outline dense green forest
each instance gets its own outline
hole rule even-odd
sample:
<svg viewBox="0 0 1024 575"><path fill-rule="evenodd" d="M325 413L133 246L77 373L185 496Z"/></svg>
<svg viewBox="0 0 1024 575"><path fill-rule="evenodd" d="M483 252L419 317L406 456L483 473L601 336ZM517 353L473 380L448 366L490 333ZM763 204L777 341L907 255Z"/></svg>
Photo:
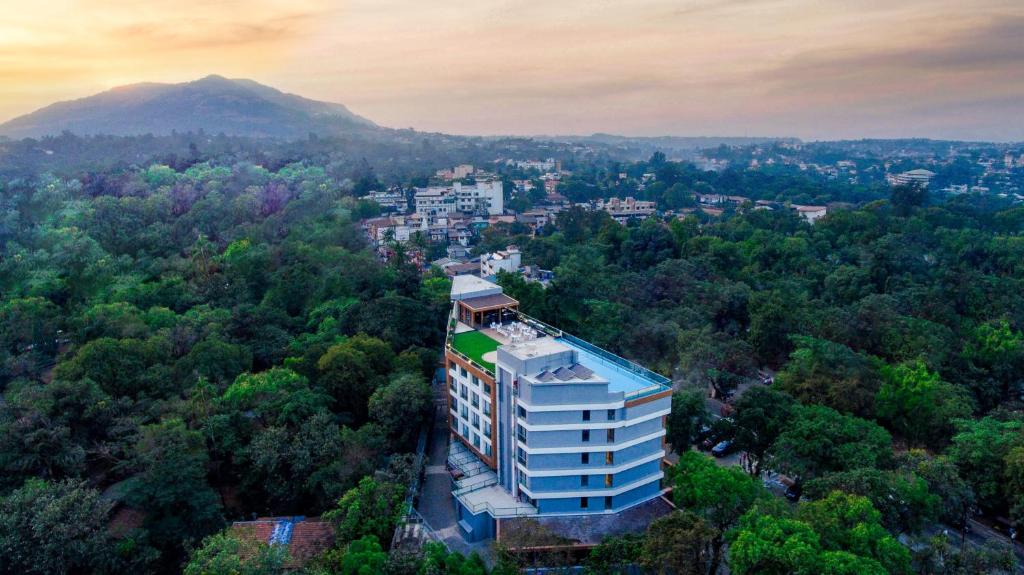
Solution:
<svg viewBox="0 0 1024 575"><path fill-rule="evenodd" d="M450 284L438 270L420 271L400 256L383 265L366 246L357 220L375 210L356 196L386 180L407 184L427 171L357 162L285 161L302 153L288 148L262 167L226 139L214 158L195 156L161 164L53 167L61 175L21 174L0 181L0 573L279 573L287 561L272 548L246 549L224 529L232 521L267 515L323 515L336 525L337 545L307 569L312 573L484 573L483 562L431 546L412 559L386 552L414 468L408 455L433 403L428 381L438 361ZM534 237L517 224L484 229L477 251L519 244L527 262L556 272L549 288L505 274L499 280L526 312L668 375L678 381L669 439L682 458L670 474L679 511L658 521L646 535L610 540L593 550L585 565L593 573L615 573L632 562L659 573L710 573L727 564L732 573L984 573L1010 568L1005 549L953 549L935 539L907 547L896 540L944 523L955 528L976 514L1024 521L1024 418L1021 414L1024 361L1024 209L986 210L962 201L932 204L917 190L829 187L793 175L711 174L655 157L650 163L582 167L560 190L584 200L615 195L608 173L657 171L659 182L645 192L672 208L691 204L693 192L769 188L771 194L860 202L810 225L790 211L741 209L719 220L669 218L619 225L603 213L573 207ZM749 470L719 467L688 448L710 421L703 399L708 388L725 395L756 376L758 368L777 371L774 386L756 385L738 397L732 419L712 426L749 455ZM769 495L756 474L767 469L787 474L805 493L799 505ZM520 559L501 551L495 572L512 572ZM116 140L126 155L145 142ZM97 144L65 135L62 146ZM177 151L189 140L161 140ZM329 148L314 138L298 147Z"/></svg>
<svg viewBox="0 0 1024 575"><path fill-rule="evenodd" d="M916 557L892 538L919 535L939 521L955 529L975 514L1019 525L1024 518L1024 419L1022 412L1024 353L1024 257L1024 210L986 211L963 201L930 205L925 192L896 187L889 198L835 211L812 226L788 210L743 210L722 220L702 223L693 216L664 223L651 219L621 227L603 213L572 209L536 238L518 234L514 227L486 229L483 244L489 248L515 242L526 259L556 272L548 288L504 273L499 280L526 312L675 377L678 386L668 435L677 453L696 442L699 428L710 421L702 399L706 389L727 395L762 369L777 370L774 386L755 385L737 400L733 417L715 423L715 432L747 453L751 476L770 470L787 474L806 495L797 509L766 498L759 482L702 462L696 452L685 455L677 470L675 500L692 514L679 536L658 545L694 545L692 559L708 569L672 572L713 573L727 539L733 573L910 573L995 573L1012 562L1004 550L952 557L933 542L915 548ZM651 549L614 555L661 565ZM870 541L828 530L871 529ZM665 537L652 526L647 544Z"/></svg>
<svg viewBox="0 0 1024 575"><path fill-rule="evenodd" d="M388 505L397 512L411 472L407 453L432 402L428 380L436 363L447 304L448 280L422 279L418 270L398 260L385 267L366 248L352 213L351 183L338 183L321 168L295 164L271 172L251 164L221 165L199 163L179 172L163 165L80 179L37 178L3 184L0 337L3 400L0 406L0 507L0 572L30 573L179 572L188 550L224 527L226 521L262 515L316 515L336 509L347 490L374 499L397 492ZM376 486L359 482L375 473Z"/></svg>

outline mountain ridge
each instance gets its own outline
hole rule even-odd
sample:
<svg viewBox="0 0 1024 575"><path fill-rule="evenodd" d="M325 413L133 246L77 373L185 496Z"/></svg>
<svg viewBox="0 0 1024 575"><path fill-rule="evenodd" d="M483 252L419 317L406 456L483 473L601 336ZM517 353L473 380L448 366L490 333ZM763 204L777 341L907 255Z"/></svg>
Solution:
<svg viewBox="0 0 1024 575"><path fill-rule="evenodd" d="M0 124L0 135L16 138L55 135L67 131L80 135L163 135L175 132L201 131L251 137L301 138L311 133L332 134L381 130L375 123L352 112L342 104L309 99L246 79L230 79L217 75L209 75L197 80L181 83L145 82L121 86L79 99L57 102Z"/></svg>

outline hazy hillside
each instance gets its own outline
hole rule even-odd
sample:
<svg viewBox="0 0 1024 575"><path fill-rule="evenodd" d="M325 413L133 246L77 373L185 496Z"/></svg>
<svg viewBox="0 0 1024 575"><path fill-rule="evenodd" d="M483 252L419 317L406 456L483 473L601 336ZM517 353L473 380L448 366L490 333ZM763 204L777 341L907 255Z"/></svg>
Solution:
<svg viewBox="0 0 1024 575"><path fill-rule="evenodd" d="M80 135L103 134L119 135L158 134L203 130L208 133L261 137L299 138L314 132L324 134L374 130L376 124L349 111L344 105L317 101L286 93L250 80L235 80L213 75L191 82L179 84L142 83L120 87L92 96L76 100L56 103L0 125L0 134L11 138L36 137L69 131Z"/></svg>

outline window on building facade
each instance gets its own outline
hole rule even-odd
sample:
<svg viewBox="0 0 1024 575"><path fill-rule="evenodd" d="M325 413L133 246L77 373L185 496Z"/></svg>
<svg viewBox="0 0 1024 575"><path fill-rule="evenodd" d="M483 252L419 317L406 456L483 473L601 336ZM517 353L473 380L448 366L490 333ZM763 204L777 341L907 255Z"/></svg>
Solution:
<svg viewBox="0 0 1024 575"><path fill-rule="evenodd" d="M610 465L614 464L614 452L610 451L606 453L606 462L605 460L606 465Z"/></svg>
<svg viewBox="0 0 1024 575"><path fill-rule="evenodd" d="M581 453L581 464L589 464L589 453L583 452L585 453Z"/></svg>
<svg viewBox="0 0 1024 575"><path fill-rule="evenodd" d="M465 367L460 367L460 375L465 378L466 377L468 376L468 373Z"/></svg>
<svg viewBox="0 0 1024 575"><path fill-rule="evenodd" d="M484 451L485 455L489 457L493 455L493 449L491 444L485 444Z"/></svg>
<svg viewBox="0 0 1024 575"><path fill-rule="evenodd" d="M583 410L582 415L582 420L585 421L590 421L591 417L591 413L590 410Z"/></svg>
<svg viewBox="0 0 1024 575"><path fill-rule="evenodd" d="M517 437L523 444L527 443L527 431L522 427L517 427Z"/></svg>
<svg viewBox="0 0 1024 575"><path fill-rule="evenodd" d="M472 442L475 447L479 449L480 447L480 440L479 436L475 433L473 433L472 436Z"/></svg>
<svg viewBox="0 0 1024 575"><path fill-rule="evenodd" d="M479 409L479 397L478 395L474 393L471 398L471 403L473 408Z"/></svg>
<svg viewBox="0 0 1024 575"><path fill-rule="evenodd" d="M590 438L590 430L582 430L582 441L585 442L589 442Z"/></svg>
<svg viewBox="0 0 1024 575"><path fill-rule="evenodd" d="M475 413L473 413L472 416L472 426L478 429L480 428L480 420L479 416Z"/></svg>
<svg viewBox="0 0 1024 575"><path fill-rule="evenodd" d="M484 433L485 437L490 438L492 437L492 426L490 422L485 420L484 425Z"/></svg>
<svg viewBox="0 0 1024 575"><path fill-rule="evenodd" d="M613 428L607 430L607 442L614 442L615 440L615 429Z"/></svg>
<svg viewBox="0 0 1024 575"><path fill-rule="evenodd" d="M483 406L482 408L483 414L487 416L491 415L491 406L490 402L484 401L482 402Z"/></svg>
<svg viewBox="0 0 1024 575"><path fill-rule="evenodd" d="M464 385L466 384L462 384L461 386L460 384L460 395L463 399L467 399L468 397L468 388Z"/></svg>
<svg viewBox="0 0 1024 575"><path fill-rule="evenodd" d="M517 412L519 417L524 419L527 417L527 413L525 409L521 406L518 406Z"/></svg>
<svg viewBox="0 0 1024 575"><path fill-rule="evenodd" d="M476 375L472 375L471 380L473 384L479 386L480 382L479 378Z"/></svg>
<svg viewBox="0 0 1024 575"><path fill-rule="evenodd" d="M451 396L450 398L451 410L457 412L458 412L459 406L458 402L455 396Z"/></svg>
<svg viewBox="0 0 1024 575"><path fill-rule="evenodd" d="M613 483L613 475L611 474L606 474L605 479L605 487L612 487Z"/></svg>
<svg viewBox="0 0 1024 575"><path fill-rule="evenodd" d="M460 414L463 419L468 419L469 415L468 409L466 405L462 405Z"/></svg>
<svg viewBox="0 0 1024 575"><path fill-rule="evenodd" d="M612 409L608 409L610 410L607 410L607 419L610 421L614 421L616 418L616 410Z"/></svg>
<svg viewBox="0 0 1024 575"><path fill-rule="evenodd" d="M528 455L523 448L518 448L517 452L518 458L517 456L519 462L524 465L527 465L528 459Z"/></svg>
<svg viewBox="0 0 1024 575"><path fill-rule="evenodd" d="M462 427L462 431L461 435L464 437L468 438L469 436L469 429L467 424L463 422Z"/></svg>
<svg viewBox="0 0 1024 575"><path fill-rule="evenodd" d="M612 509L613 504L613 500L612 496L606 496L605 499L605 509Z"/></svg>
<svg viewBox="0 0 1024 575"><path fill-rule="evenodd" d="M580 486L583 487L587 487L589 483L589 476L587 475L581 475L580 478Z"/></svg>
<svg viewBox="0 0 1024 575"><path fill-rule="evenodd" d="M588 498L586 497L581 497L580 502L580 506L583 510L584 509L588 508Z"/></svg>
<svg viewBox="0 0 1024 575"><path fill-rule="evenodd" d="M491 386L490 384L486 383L485 382L483 388L486 395L490 396L492 391Z"/></svg>

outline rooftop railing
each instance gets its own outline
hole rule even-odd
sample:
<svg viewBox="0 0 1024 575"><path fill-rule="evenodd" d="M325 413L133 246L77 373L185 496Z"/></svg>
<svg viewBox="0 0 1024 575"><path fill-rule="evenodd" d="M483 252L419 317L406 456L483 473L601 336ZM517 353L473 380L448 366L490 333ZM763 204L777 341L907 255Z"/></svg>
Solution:
<svg viewBox="0 0 1024 575"><path fill-rule="evenodd" d="M501 507L492 505L490 502L482 502L475 504L470 504L464 500L460 500L471 514L475 515L482 512L487 512L493 517L520 517L537 515L538 511L535 507L525 504L513 507Z"/></svg>
<svg viewBox="0 0 1024 575"><path fill-rule="evenodd" d="M626 393L625 398L632 398L646 395L671 388L671 380L664 376L610 352L547 324L541 321L523 314L519 314L519 320L546 334L566 341L577 347L583 348L601 359L651 381L652 385L641 389Z"/></svg>
<svg viewBox="0 0 1024 575"><path fill-rule="evenodd" d="M564 340L572 345L583 349L591 353L600 359L650 381L652 385L639 389L624 393L624 399L633 399L671 389L672 383L670 379L664 376L615 354L527 315L517 311L516 320L525 324L541 334ZM456 349L452 345L455 328L458 322L454 308L449 323L446 341L446 348L454 354L474 367L494 377L495 371L481 365Z"/></svg>
<svg viewBox="0 0 1024 575"><path fill-rule="evenodd" d="M482 371L493 378L495 374L494 370L480 364L456 349L453 344L455 329L458 323L454 309L453 310L449 322L446 337L446 349L473 367Z"/></svg>

